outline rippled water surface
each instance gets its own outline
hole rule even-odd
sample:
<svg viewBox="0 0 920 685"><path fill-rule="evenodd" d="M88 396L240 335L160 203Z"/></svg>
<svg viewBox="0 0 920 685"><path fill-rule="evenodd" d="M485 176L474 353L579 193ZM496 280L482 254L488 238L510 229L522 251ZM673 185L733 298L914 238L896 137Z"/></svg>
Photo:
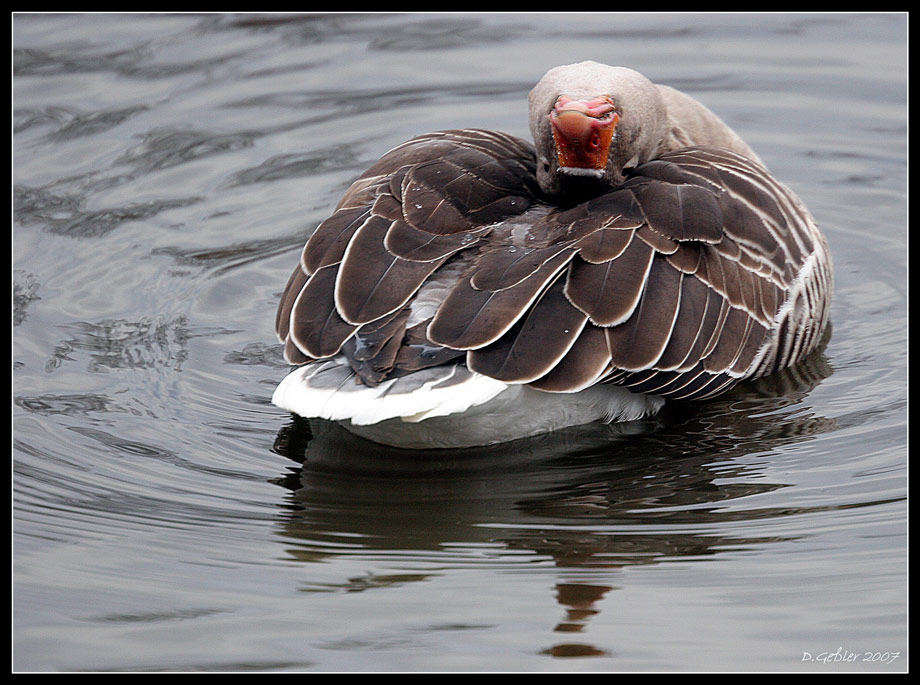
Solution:
<svg viewBox="0 0 920 685"><path fill-rule="evenodd" d="M515 671L765 670L826 672L906 670L906 295L906 18L902 15L102 15L14 15L13 420L14 670ZM827 234L836 265L833 333L825 349L801 367L698 407L679 408L624 430L595 425L489 449L421 454L376 448L328 424L297 422L268 401L287 369L272 330L275 304L305 238L357 174L390 147L427 130L467 126L490 127L527 137L526 92L548 67L587 58L630 66L695 95L727 120L804 200Z"/></svg>

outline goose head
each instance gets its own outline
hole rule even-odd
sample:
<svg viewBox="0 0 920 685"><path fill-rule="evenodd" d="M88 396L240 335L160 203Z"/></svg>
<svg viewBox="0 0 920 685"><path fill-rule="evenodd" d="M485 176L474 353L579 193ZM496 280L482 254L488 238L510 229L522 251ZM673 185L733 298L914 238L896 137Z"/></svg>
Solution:
<svg viewBox="0 0 920 685"><path fill-rule="evenodd" d="M596 195L622 183L631 168L656 157L662 141L667 136L667 112L658 87L635 70L588 61L554 68L545 74L529 94L530 125L537 152L537 180L543 191L552 197Z"/></svg>

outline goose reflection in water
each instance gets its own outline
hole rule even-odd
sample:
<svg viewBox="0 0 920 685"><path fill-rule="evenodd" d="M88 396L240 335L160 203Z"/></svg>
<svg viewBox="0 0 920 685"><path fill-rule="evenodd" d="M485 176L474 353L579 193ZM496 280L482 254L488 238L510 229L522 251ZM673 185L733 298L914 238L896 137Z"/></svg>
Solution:
<svg viewBox="0 0 920 685"><path fill-rule="evenodd" d="M281 525L291 559L307 563L342 555L385 552L404 559L402 566L430 557L436 570L348 578L322 591L355 591L410 583L441 574L445 567L472 563L519 567L521 561L556 569L555 599L564 609L554 632L579 633L599 611L599 604L614 588L619 569L688 558L711 557L723 551L791 539L784 535L765 536L752 524L760 520L806 513L807 509L738 507L741 500L791 485L763 477L763 467L777 449L836 429L836 421L813 414L806 396L832 372L822 348L799 365L778 374L740 386L717 401L680 407L654 418L626 424L594 424L491 447L423 452L390 448L363 440L330 421L296 419L278 433L275 451L302 464L277 482L290 491ZM560 657L606 654L608 650L567 640L543 651ZM730 522L730 534L717 526Z"/></svg>

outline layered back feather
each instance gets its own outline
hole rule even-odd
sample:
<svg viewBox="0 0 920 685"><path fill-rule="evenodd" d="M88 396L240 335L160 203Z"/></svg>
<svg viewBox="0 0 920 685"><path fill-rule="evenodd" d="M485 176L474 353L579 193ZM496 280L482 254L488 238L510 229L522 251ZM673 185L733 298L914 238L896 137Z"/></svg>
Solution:
<svg viewBox="0 0 920 685"><path fill-rule="evenodd" d="M333 358L343 359L348 372L339 382L374 388L428 369L428 379L479 376L496 381L482 396L494 396L506 384L523 384L548 393L573 393L604 382L673 399L699 399L722 393L743 378L759 376L799 361L817 345L827 320L831 273L826 243L802 203L755 161L718 147L687 147L637 166L620 186L576 206L560 207L549 202L536 183L534 150L529 143L503 133L465 128L424 135L391 150L353 184L334 213L310 237L282 295L275 324L290 364Z"/></svg>

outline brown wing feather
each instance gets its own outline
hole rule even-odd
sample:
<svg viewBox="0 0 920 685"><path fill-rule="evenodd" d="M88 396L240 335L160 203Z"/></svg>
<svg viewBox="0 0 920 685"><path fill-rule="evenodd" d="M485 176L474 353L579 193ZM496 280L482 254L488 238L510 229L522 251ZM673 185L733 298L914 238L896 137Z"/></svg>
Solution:
<svg viewBox="0 0 920 685"><path fill-rule="evenodd" d="M312 275L296 297L290 314L291 326L289 335L292 341L303 354L317 359L337 354L343 343L359 328L344 320L335 309L333 296L338 265L333 264L322 268Z"/></svg>
<svg viewBox="0 0 920 685"><path fill-rule="evenodd" d="M456 349L477 349L493 343L508 331L520 318L524 316L546 287L574 256L574 249L558 250L553 257L540 264L537 269L524 278L507 287L499 289L478 289L471 284L476 272L461 281L452 289L443 302L428 329L428 338L437 344Z"/></svg>
<svg viewBox="0 0 920 685"><path fill-rule="evenodd" d="M362 379L371 384L402 368L420 368L458 353L432 354L435 344L418 345L418 329L409 337L406 331L409 306L421 287L452 255L475 247L493 223L524 212L535 202L534 154L531 145L504 134L472 130L431 133L394 148L358 178L344 196L334 214L319 225L304 247L300 268L294 272L283 294L276 318L276 329L285 346L287 359L294 364L343 352Z"/></svg>
<svg viewBox="0 0 920 685"><path fill-rule="evenodd" d="M681 283L684 275L669 264L662 255L656 255L652 262L639 305L626 322L607 329L607 337L612 356L612 365L625 370L653 369L669 343L680 303Z"/></svg>
<svg viewBox="0 0 920 685"><path fill-rule="evenodd" d="M338 270L335 289L335 306L343 319L357 325L369 323L389 314L405 305L425 280L440 266L444 258L422 262L400 258L387 250L384 242L391 223L387 219L372 216L352 237Z"/></svg>
<svg viewBox="0 0 920 685"><path fill-rule="evenodd" d="M392 150L355 182L332 217L323 222L305 246L302 267L293 273L279 305L277 328L291 362L342 352L367 384L451 360L465 353L470 369L513 383L526 383L549 392L574 392L599 381L675 398L694 399L721 393L755 368L773 334L772 326L815 239L802 230L804 209L791 194L754 163L721 149L687 148L638 167L624 186L563 211L539 203L532 148L516 138L486 131L464 130L423 136ZM428 299L433 287L441 295L422 320L412 314L415 299Z"/></svg>
<svg viewBox="0 0 920 685"><path fill-rule="evenodd" d="M771 326L802 263L787 263L790 256L800 255L809 241L800 241L793 230L806 224L793 216L798 208L785 189L763 180L766 174L746 160L724 151L687 150L638 168L624 188L587 203L611 211L607 217L596 211L579 221L579 253L569 265L565 293L570 301L589 316L588 332L602 325L607 349L586 334L584 348L591 373L639 391L684 398L699 398L722 392L750 372L769 340ZM553 391L566 388L565 375L571 372L573 389L589 374L578 370L575 357L566 355L557 367L532 385ZM603 222L635 216L622 196L628 192L642 212L642 224L616 230ZM750 203L763 203L765 211L750 209ZM507 347L507 340L501 339L495 344ZM609 354L609 369L601 368ZM761 197L765 191L771 196L768 202Z"/></svg>
<svg viewBox="0 0 920 685"><path fill-rule="evenodd" d="M330 217L322 222L304 248L301 260L304 270L310 275L323 266L340 262L349 243L355 233L371 216L370 207L357 207L338 210Z"/></svg>
<svg viewBox="0 0 920 685"><path fill-rule="evenodd" d="M563 358L578 338L587 321L587 316L572 305L564 295L564 279L557 277L513 328L496 342L486 347L470 351L467 356L467 364L471 370L509 383L526 383L544 376Z"/></svg>
<svg viewBox="0 0 920 685"><path fill-rule="evenodd" d="M529 384L542 391L553 392L574 392L594 384L605 375L610 367L611 356L604 328L587 323L576 341L565 355L550 372Z"/></svg>
<svg viewBox="0 0 920 685"><path fill-rule="evenodd" d="M593 264L578 260L574 261L569 271L566 286L566 293L572 303L587 314L596 325L603 326L614 326L628 319L639 305L655 255L654 249L641 240L633 239L628 247L614 259L604 262Z"/></svg>
<svg viewBox="0 0 920 685"><path fill-rule="evenodd" d="M290 326L290 314L293 307L294 301L307 280L308 276L303 270L299 264L293 271L282 293L280 302L276 312L275 325L275 329L279 339L283 342L287 339Z"/></svg>

